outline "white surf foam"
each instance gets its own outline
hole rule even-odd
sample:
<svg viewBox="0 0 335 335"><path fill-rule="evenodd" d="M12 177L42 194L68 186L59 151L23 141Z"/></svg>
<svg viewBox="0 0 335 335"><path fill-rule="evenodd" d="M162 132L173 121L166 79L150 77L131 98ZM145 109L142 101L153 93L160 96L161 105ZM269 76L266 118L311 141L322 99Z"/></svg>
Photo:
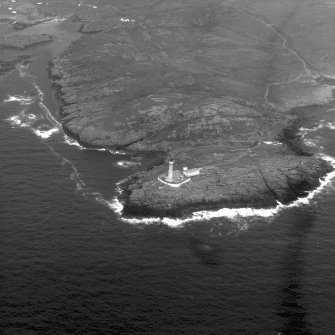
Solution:
<svg viewBox="0 0 335 335"><path fill-rule="evenodd" d="M329 129L334 130L335 128L335 124L330 122L328 122L323 126Z"/></svg>
<svg viewBox="0 0 335 335"><path fill-rule="evenodd" d="M130 161L126 160L122 160L124 161L120 161L116 162L116 166L122 168L128 168L140 165L142 164L139 162Z"/></svg>
<svg viewBox="0 0 335 335"><path fill-rule="evenodd" d="M309 204L310 202L316 195L321 193L332 181L335 177L335 158L332 157L327 155L322 154L318 155L324 160L331 164L334 170L327 174L324 178L320 179L320 185L314 190L308 193L307 197L298 199L294 202L291 204L287 205L287 207L293 207L297 204L301 203L302 204Z"/></svg>
<svg viewBox="0 0 335 335"><path fill-rule="evenodd" d="M334 170L329 173L322 179L320 179L320 185L315 189L309 192L306 197L302 197L287 205L284 205L278 202L277 206L273 208L263 208L259 209L251 208L224 208L217 210L194 211L189 217L183 218L167 218L169 217L161 218L157 217L141 218L129 218L122 216L123 212L123 205L116 196L112 201L105 201L105 204L115 212L122 221L132 224L143 224L162 223L172 227L177 227L189 222L206 221L216 218L230 218L228 219L254 217L269 218L274 217L282 211L286 209L303 206L304 205L309 205L314 198L330 185L335 176L335 158L320 153L319 157L331 164Z"/></svg>
<svg viewBox="0 0 335 335"><path fill-rule="evenodd" d="M299 128L299 132L300 134L303 138L309 133L317 131L323 128L324 126L322 122L316 126L311 128L307 128L303 127Z"/></svg>
<svg viewBox="0 0 335 335"><path fill-rule="evenodd" d="M45 94L38 85L35 80L34 76L30 75L26 72L29 66L19 65L18 67L19 73L23 76L29 76L31 82L35 89L37 93L38 104L45 117L50 123L53 126L52 129L43 130L41 129L33 129L34 133L38 136L44 139L49 138L53 134L61 131L62 127L61 123L56 119L48 108L44 103ZM127 153L117 150L115 151L104 148L87 148L83 146L77 141L75 139L71 138L63 132L64 140L65 143L72 146L75 146L82 150L90 150L101 151L106 152L107 151L113 154L124 155ZM13 96L7 96L9 97L2 102L18 102L23 105L28 105L36 100L32 97L20 95L15 95ZM29 124L26 125L18 119L14 119L10 122L23 126L28 126ZM53 22L59 22L58 20Z"/></svg>
<svg viewBox="0 0 335 335"><path fill-rule="evenodd" d="M9 94L8 98L3 100L4 103L17 102L21 105L29 105L34 101L33 97L26 96L20 95L16 95L10 96Z"/></svg>
<svg viewBox="0 0 335 335"><path fill-rule="evenodd" d="M106 200L101 194L97 193L95 196L95 200L99 203L108 207L112 210L119 215L121 215L123 207L123 206L116 198L111 201Z"/></svg>
<svg viewBox="0 0 335 335"><path fill-rule="evenodd" d="M126 155L126 153L122 151L115 150L111 150L104 148L88 148L81 145L78 141L73 138L70 137L64 133L64 143L65 143L71 146L75 146L79 148L80 150L97 151L104 152L108 152L113 155Z"/></svg>
<svg viewBox="0 0 335 335"><path fill-rule="evenodd" d="M70 137L64 133L64 142L69 145L71 146L75 146L82 150L87 149L81 145L74 139Z"/></svg>
<svg viewBox="0 0 335 335"><path fill-rule="evenodd" d="M37 118L37 116L31 113L27 114L28 119L31 120L35 121Z"/></svg>
<svg viewBox="0 0 335 335"><path fill-rule="evenodd" d="M282 143L277 141L263 141L264 144L278 146L278 145L282 145Z"/></svg>
<svg viewBox="0 0 335 335"><path fill-rule="evenodd" d="M23 110L22 112L21 112L17 115L11 117L6 120L9 121L12 126L27 127L32 127L32 124L37 120L37 116L31 113L26 114Z"/></svg>
<svg viewBox="0 0 335 335"><path fill-rule="evenodd" d="M48 121L56 127L61 127L61 123L55 118L47 107L44 103L44 94L43 92L37 84L36 82L32 82L33 85L37 92L39 100L39 106L44 113Z"/></svg>
<svg viewBox="0 0 335 335"><path fill-rule="evenodd" d="M9 121L12 126L28 127L31 125L27 122L25 122L22 120L20 115L16 115L18 116L13 116L7 119L7 121Z"/></svg>
<svg viewBox="0 0 335 335"><path fill-rule="evenodd" d="M28 73L27 72L28 68L29 70L29 64L25 65L21 64L17 64L16 67L17 71L19 72L19 76L22 78L26 77Z"/></svg>
<svg viewBox="0 0 335 335"><path fill-rule="evenodd" d="M131 23L135 22L135 19L124 18L120 18L120 21L124 23L127 22L133 22Z"/></svg>
<svg viewBox="0 0 335 335"><path fill-rule="evenodd" d="M55 18L48 20L44 22L41 23L43 24L58 23L66 21L66 19L65 18L61 18L55 17Z"/></svg>
<svg viewBox="0 0 335 335"><path fill-rule="evenodd" d="M90 150L104 152L109 151L107 149L103 148L87 148L85 149Z"/></svg>
<svg viewBox="0 0 335 335"><path fill-rule="evenodd" d="M36 115L29 113L27 114L26 115L24 111L19 114L15 116L13 116L7 119L7 121L9 121L12 126L21 127L27 127L31 129L35 135L36 135L41 138L46 139L58 132L59 132L59 128L56 127L52 128L46 125L41 125L36 128L34 128L34 124L38 118Z"/></svg>
<svg viewBox="0 0 335 335"><path fill-rule="evenodd" d="M304 142L304 144L310 147L317 147L316 141L315 143L313 140L309 139L305 139Z"/></svg>
<svg viewBox="0 0 335 335"><path fill-rule="evenodd" d="M113 155L126 155L126 152L117 150L109 150L109 153Z"/></svg>
<svg viewBox="0 0 335 335"><path fill-rule="evenodd" d="M33 129L34 133L38 136L44 139L46 139L50 137L54 134L59 132L59 128L43 129L42 129L36 128L38 129Z"/></svg>
<svg viewBox="0 0 335 335"><path fill-rule="evenodd" d="M333 130L335 130L335 123L329 122L324 121L326 120L321 120L318 125L311 128L309 128L301 127L299 130L300 135L304 138L308 133L315 132L321 129L327 128Z"/></svg>

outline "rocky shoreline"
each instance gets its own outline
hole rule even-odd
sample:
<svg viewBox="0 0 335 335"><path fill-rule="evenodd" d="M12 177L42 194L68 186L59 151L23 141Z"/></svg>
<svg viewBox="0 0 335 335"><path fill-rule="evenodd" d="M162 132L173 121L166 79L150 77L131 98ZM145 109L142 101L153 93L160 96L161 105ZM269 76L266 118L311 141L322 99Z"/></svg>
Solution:
<svg viewBox="0 0 335 335"><path fill-rule="evenodd" d="M136 6L130 2L119 2L115 6L82 4L70 0L66 4L48 3L42 6L32 3L18 3L3 17L9 20L9 26L3 26L0 47L4 50L15 48L16 60L3 57L0 66L0 75L13 69L16 63L29 58L21 50L37 44L49 42L57 35L56 39L68 38L65 32L51 31L51 35L41 33L38 24L53 17L75 25L83 34L63 53L50 63L49 74L61 103L59 114L65 132L86 147L125 150L129 153L154 153L158 159L147 170L136 173L121 185L124 214L139 215L178 216L193 210L227 207L272 208L279 202L285 204L305 195L320 184L319 179L332 170L332 166L303 144L299 131L303 121L291 112L296 107L327 103L333 100L333 81L320 75L333 68L331 60L317 56L321 48L305 47L294 28L306 19L304 9L296 18L294 27L282 27L265 1L261 9L256 6L273 25L251 12L247 3L238 6L228 1L213 1L205 5L199 0L180 2L139 1ZM181 170L186 166L191 169L199 169L200 173L178 189L159 182L158 177L167 170L168 160L171 156L175 158L175 169ZM319 45L318 33L329 32L331 22L326 21L325 27L318 25L307 36L309 45ZM325 37L324 49L331 52L331 46Z"/></svg>
<svg viewBox="0 0 335 335"><path fill-rule="evenodd" d="M306 195L307 193L320 185L320 179L332 170L331 165L320 158L313 156L304 145L299 136L300 120L289 114L281 114L264 106L229 97L199 102L196 106L179 108L177 120L173 110L163 129L161 120L156 131L152 123L148 123L153 109L155 109L156 117L163 121L168 112L157 103L146 112L141 111L142 119L138 117L132 128L123 128L125 124L119 123L119 129L111 129L105 138L102 133L96 132L94 136L100 136L98 141L83 137L76 130L79 106L80 102L74 98L67 85L62 86L63 80L58 67L50 66L50 74L57 86L59 98L63 101L60 113L62 122L67 133L78 140L80 144L90 147L104 147L110 149L125 149L131 152L153 151L164 152L166 159L149 170L136 173L120 185L122 192L120 199L124 205L124 215L155 216L181 216L196 210L218 209L223 207L236 208L250 207L255 208L273 208L279 203L286 204ZM183 166L200 167L202 172L180 188L173 188L160 182L157 177L167 169L167 159L171 156L176 157L176 168L181 170ZM194 135L191 131L185 139L185 127L180 131L184 138L167 137L157 142L157 133L161 134L167 128L172 130L191 125L193 130L199 127ZM144 119L152 132L137 141L127 138L128 134L136 135L136 128L143 132ZM237 127L229 130L228 136L222 141L223 132L220 130L228 123L230 128L238 121ZM213 126L213 120L222 126L216 128L212 134L202 137ZM258 130L246 132L251 123ZM77 112L75 117L70 117L74 108ZM114 131L119 137L111 138ZM137 113L132 109L132 115ZM194 110L198 109L198 116ZM161 96L160 103L164 100Z"/></svg>
<svg viewBox="0 0 335 335"><path fill-rule="evenodd" d="M284 97L285 103L277 103L276 96L278 82L259 82L252 68L260 60L252 57L235 59L228 55L248 46L248 52L267 59L259 53L259 45L246 40L237 24L247 19L251 28L256 22L228 6L219 4L204 8L197 2L185 5L174 4L175 8L167 11L159 6L150 15L139 8L127 18L121 17L113 10L112 21L103 15L98 26L86 16L77 18L90 32L79 39L60 57L52 61L49 72L62 103L60 113L61 121L66 132L83 146L118 150L122 149L130 153L157 152L157 165L133 175L120 185L125 215L155 216L179 216L194 210L228 207L273 208L279 203L290 203L320 185L320 179L332 170L332 166L306 148L298 132L302 122L284 106L299 106L305 95L296 97L290 92ZM173 188L159 181L158 176L167 171L167 160L172 156L175 160L175 168L181 171L184 166L201 170L199 175L192 177L191 181L178 188ZM301 71L302 58L286 46L282 39L278 38L278 43L274 42L274 52L286 62L288 55L292 58L291 71ZM228 20L232 24L230 31L238 30L234 43L220 42L227 34L227 26L220 19ZM329 93L318 95L319 86L307 101L329 101ZM222 56L230 65L222 69ZM317 86L311 77L309 90ZM240 67L236 73L230 72L234 66ZM262 38L266 40L268 32L264 30ZM291 83L299 84L299 77ZM279 71L288 71L284 65ZM277 95L282 99L284 91Z"/></svg>
<svg viewBox="0 0 335 335"><path fill-rule="evenodd" d="M202 178L198 177L176 190L168 186L162 186L158 180L148 178L154 171L144 172L136 175L120 185L123 195L119 198L124 205L124 215L155 216L161 217L172 216L181 216L194 211L207 210L214 210L224 208L248 208L261 209L274 208L280 203L285 205L305 196L310 191L320 186L320 176L324 176L333 169L330 165L320 159L313 159L285 157L277 160L263 160L259 162L263 170L258 170L256 165L243 168L233 168L224 171L208 170Z"/></svg>
<svg viewBox="0 0 335 335"><path fill-rule="evenodd" d="M60 116L65 132L85 147L124 150L130 153L157 152L157 164L146 171L137 172L120 185L123 191L121 197L125 215L138 215L179 216L194 210L230 207L272 208L279 203L288 204L320 185L320 179L332 170L332 166L306 147L298 133L303 121L291 113L292 108L306 104L329 102L331 87L315 81L315 69L309 70L303 58L286 44L279 30L269 31L266 25L261 29L259 22L242 10L236 10L228 4L218 2L205 8L197 1L181 5L174 3L169 10L159 4L149 14L146 7L127 7L128 15L109 7L109 13L97 8L93 16L87 11L70 17L79 22L86 33L60 57L51 61L49 73L61 102ZM167 171L167 159L174 156L176 169L181 170L184 166L200 169L201 173L179 188L173 188L160 182L157 177ZM276 54L278 61L274 74L263 73L272 54ZM241 30L242 21L251 31ZM286 79L294 72L297 79ZM271 42L272 49L268 49L269 38ZM248 58L241 56L247 50ZM241 57L233 56L237 51Z"/></svg>

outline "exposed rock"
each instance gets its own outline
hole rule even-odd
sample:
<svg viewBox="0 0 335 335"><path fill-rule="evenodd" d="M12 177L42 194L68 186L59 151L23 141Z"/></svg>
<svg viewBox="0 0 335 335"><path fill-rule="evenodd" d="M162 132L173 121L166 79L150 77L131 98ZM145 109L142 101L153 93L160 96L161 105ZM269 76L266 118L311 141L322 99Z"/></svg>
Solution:
<svg viewBox="0 0 335 335"><path fill-rule="evenodd" d="M332 170L323 160L306 157L299 157L291 155L277 155L272 157L256 158L248 157L242 160L237 164L210 166L203 168L199 176L193 177L191 181L179 188L173 188L163 184L153 177L159 171L151 171L140 174L124 184L125 191L127 195L125 211L132 214L179 215L186 213L191 210L198 210L211 208L230 207L234 208L245 207L275 207L278 201L285 204L295 199L299 196L303 196L305 191L309 190L319 185L319 176Z"/></svg>
<svg viewBox="0 0 335 335"><path fill-rule="evenodd" d="M15 20L12 25L15 30L22 30L29 27L37 25L44 22L48 21L49 19L42 18L38 17L39 18L29 19L25 19Z"/></svg>
<svg viewBox="0 0 335 335"><path fill-rule="evenodd" d="M38 44L52 41L52 37L50 35L44 34L37 34L23 35L13 34L10 34L6 35L0 36L0 47L11 48L25 49L25 48Z"/></svg>

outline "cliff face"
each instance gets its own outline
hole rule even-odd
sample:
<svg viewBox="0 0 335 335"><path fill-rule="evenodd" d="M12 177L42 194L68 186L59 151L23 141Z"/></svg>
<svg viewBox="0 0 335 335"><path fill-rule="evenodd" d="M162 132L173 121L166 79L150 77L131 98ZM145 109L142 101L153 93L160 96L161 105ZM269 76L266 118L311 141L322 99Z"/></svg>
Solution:
<svg viewBox="0 0 335 335"><path fill-rule="evenodd" d="M129 1L113 2L113 7L104 2L92 15L78 11L71 19L82 23L82 32L87 33L60 58L53 61L52 75L60 89L64 105L60 116L67 131L85 145L127 149L131 151L162 151L175 157L178 166L202 167L201 174L179 189L173 189L159 183L156 177L166 169L165 165L136 175L125 186L125 211L170 214L190 208L225 206L274 206L277 200L284 202L292 201L301 193L316 186L320 177L330 170L329 166L319 159L308 156L295 134L298 121L286 111L293 106L329 100L332 94L328 86L317 83L315 71L308 69L302 57L287 45L285 38L260 18L250 15L227 1L166 1L142 0L135 3Z"/></svg>

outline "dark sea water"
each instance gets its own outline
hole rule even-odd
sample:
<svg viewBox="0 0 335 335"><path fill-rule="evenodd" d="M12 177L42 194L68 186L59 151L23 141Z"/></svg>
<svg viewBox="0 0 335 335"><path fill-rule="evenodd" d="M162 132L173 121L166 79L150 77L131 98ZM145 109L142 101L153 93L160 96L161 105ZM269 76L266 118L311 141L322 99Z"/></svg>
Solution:
<svg viewBox="0 0 335 335"><path fill-rule="evenodd" d="M116 183L147 162L147 158L83 149L64 135L58 122L58 104L47 76L47 62L63 45L51 45L33 48L31 65L19 67L0 81L0 334L285 334L335 334L335 192L331 181L310 203L285 209L275 216L266 218L252 217L217 218L212 220L189 222L172 227L160 222L132 224L122 221L110 206L116 193ZM330 105L305 110L306 116L313 120L305 132L306 141L327 155L335 156L333 123L335 112ZM121 166L124 161L133 162L128 169Z"/></svg>

